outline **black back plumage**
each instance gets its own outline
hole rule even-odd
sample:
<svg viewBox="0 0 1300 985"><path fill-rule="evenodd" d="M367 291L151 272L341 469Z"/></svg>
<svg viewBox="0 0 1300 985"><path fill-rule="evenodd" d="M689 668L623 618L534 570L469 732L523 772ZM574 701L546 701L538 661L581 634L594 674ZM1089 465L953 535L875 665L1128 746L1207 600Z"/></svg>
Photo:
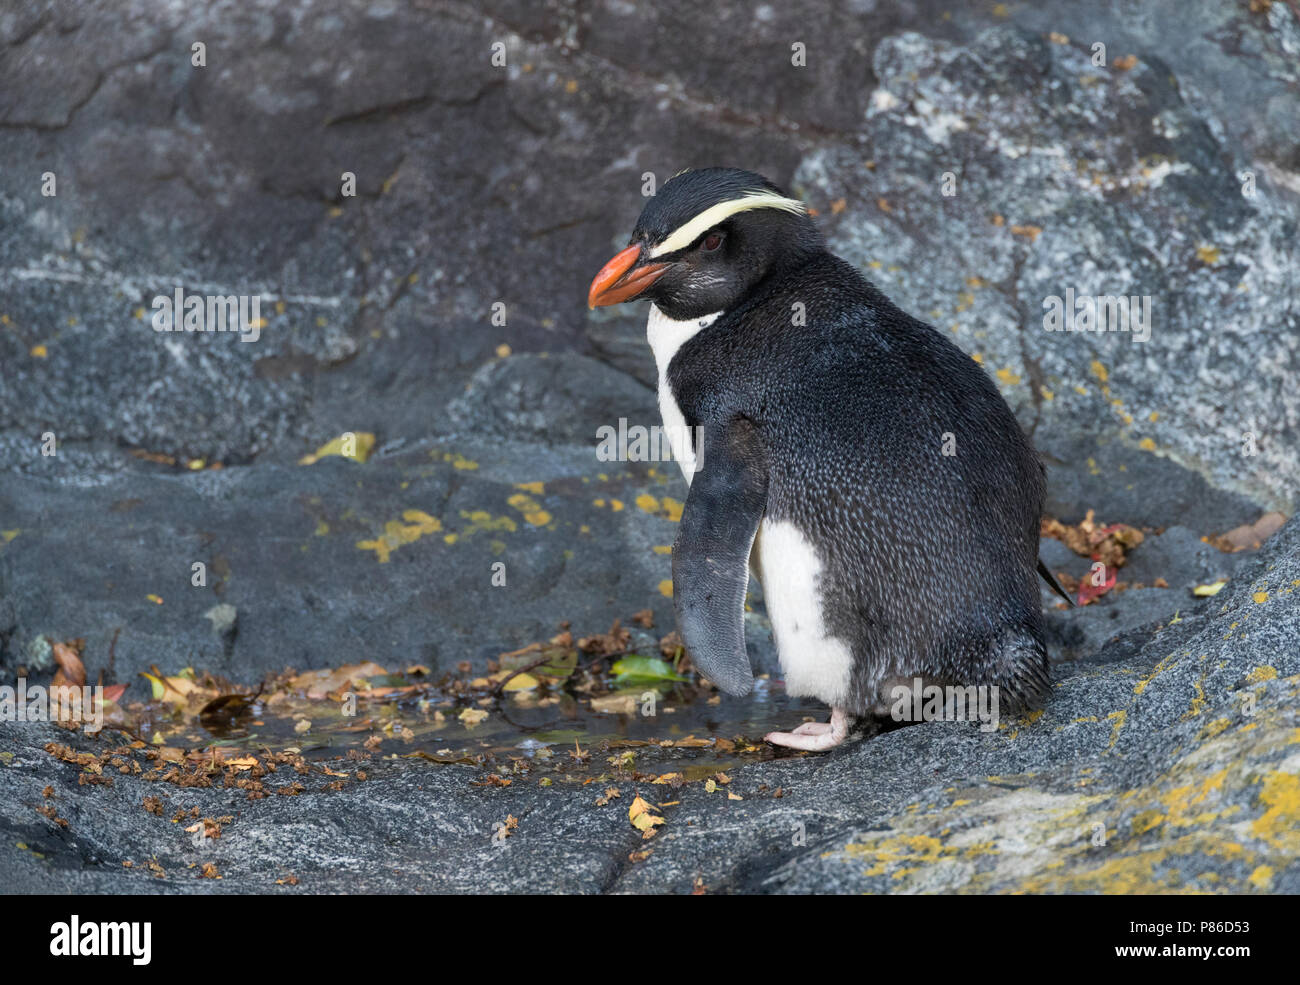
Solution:
<svg viewBox="0 0 1300 985"><path fill-rule="evenodd" d="M979 366L938 331L903 312L847 263L817 247L779 263L732 308L682 346L669 365L668 380L689 426L743 417L754 424L769 454L768 519L792 521L816 545L823 564L820 588L828 633L849 642L855 660L848 710L859 714L880 705L884 685L921 675L927 682L998 686L1003 709L1034 707L1045 695L1049 683L1036 572L1039 521L1045 492L1042 467L1004 399Z"/></svg>

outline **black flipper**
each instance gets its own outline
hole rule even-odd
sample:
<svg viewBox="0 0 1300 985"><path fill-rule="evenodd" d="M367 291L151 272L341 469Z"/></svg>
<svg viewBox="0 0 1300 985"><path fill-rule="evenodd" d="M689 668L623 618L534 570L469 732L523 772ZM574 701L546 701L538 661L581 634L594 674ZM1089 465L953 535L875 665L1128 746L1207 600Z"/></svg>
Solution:
<svg viewBox="0 0 1300 985"><path fill-rule="evenodd" d="M751 692L754 680L744 640L744 605L749 575L749 558L757 530L766 508L768 476L766 451L754 425L746 419L736 418L724 424L707 425L703 430L701 447L696 450L702 466L693 476L673 551L674 606L681 635L697 669L724 692L738 697Z"/></svg>
<svg viewBox="0 0 1300 985"><path fill-rule="evenodd" d="M1055 577L1040 558L1038 561L1037 569L1039 573L1052 589L1059 595L1072 607L1076 606L1075 600L1064 590Z"/></svg>

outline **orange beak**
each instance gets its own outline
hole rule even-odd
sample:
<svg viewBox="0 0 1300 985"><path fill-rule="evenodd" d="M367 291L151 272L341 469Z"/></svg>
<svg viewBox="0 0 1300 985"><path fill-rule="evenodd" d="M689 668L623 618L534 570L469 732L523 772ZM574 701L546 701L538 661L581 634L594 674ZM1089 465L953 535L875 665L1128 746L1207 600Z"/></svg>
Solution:
<svg viewBox="0 0 1300 985"><path fill-rule="evenodd" d="M664 273L668 265L661 263L648 264L640 267L635 266L641 251L639 246L631 245L614 256L598 273L590 286L588 303L590 308L612 305L635 298L649 287Z"/></svg>

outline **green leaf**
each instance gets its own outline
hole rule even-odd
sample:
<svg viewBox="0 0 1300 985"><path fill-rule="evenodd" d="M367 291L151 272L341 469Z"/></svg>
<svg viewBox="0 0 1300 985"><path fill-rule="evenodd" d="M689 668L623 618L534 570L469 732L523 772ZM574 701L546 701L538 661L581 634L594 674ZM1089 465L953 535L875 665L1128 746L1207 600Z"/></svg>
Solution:
<svg viewBox="0 0 1300 985"><path fill-rule="evenodd" d="M686 678L677 674L672 665L659 658L636 655L629 655L613 664L612 670L616 675L616 684L621 684L644 681L654 682L659 681L686 681Z"/></svg>
<svg viewBox="0 0 1300 985"><path fill-rule="evenodd" d="M140 672L140 675L146 677L151 683L153 699L158 700L162 699L166 692L166 687L161 679L151 674L144 672Z"/></svg>

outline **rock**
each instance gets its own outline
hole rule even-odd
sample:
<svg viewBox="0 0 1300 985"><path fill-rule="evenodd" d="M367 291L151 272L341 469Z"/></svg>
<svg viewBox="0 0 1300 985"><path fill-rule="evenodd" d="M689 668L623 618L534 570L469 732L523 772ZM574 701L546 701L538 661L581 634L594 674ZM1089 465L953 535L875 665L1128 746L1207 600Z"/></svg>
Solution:
<svg viewBox="0 0 1300 985"><path fill-rule="evenodd" d="M1300 441L1280 422L1300 416L1300 399L1289 382L1300 359L1300 334L1294 313L1279 305L1298 261L1296 210L1275 186L1246 197L1235 171L1244 165L1182 98L1170 68L1150 57L1128 72L1094 67L1083 44L1059 45L1008 27L983 33L968 45L950 45L910 33L883 40L873 57L879 83L863 130L871 161L856 147L832 146L804 158L795 185L819 207L840 202L827 221L831 246L870 275L901 307L936 324L984 365L1022 418L1049 464L1054 499L1071 472L1101 477L1080 501L1133 522L1153 523L1153 507L1190 509L1198 526L1210 519L1225 528L1250 519L1246 498L1291 512L1300 473ZM1069 295L1150 297L1149 340L1135 330L1105 333L1046 330L1050 300ZM1198 503L1190 484L1198 474L1216 491L1217 503ZM1246 351L1269 353L1266 359L1240 359ZM952 196L940 186L950 174Z"/></svg>
<svg viewBox="0 0 1300 985"><path fill-rule="evenodd" d="M1044 594L1049 651L1054 661L1128 659L1133 648L1120 642L1125 639L1138 646L1167 621L1198 609L1194 587L1233 577L1238 566L1250 557L1245 553L1226 554L1206 543L1185 527L1173 526L1159 534L1151 533L1130 554L1117 575L1117 587L1084 607L1060 610L1057 597ZM1065 571L1077 579L1088 577L1090 561L1075 554L1059 541L1044 537L1040 543L1040 556L1052 571ZM1155 584L1162 579L1166 587Z"/></svg>
<svg viewBox="0 0 1300 985"><path fill-rule="evenodd" d="M569 619L578 633L604 632L612 621L651 607L658 626L673 626L671 603L658 586L670 576L669 558L651 549L673 541L665 473L642 464L598 464L590 447L542 458L533 446L519 444L476 462L451 449L413 450L384 461L359 464L334 457L310 466L273 466L184 474L128 473L84 489L27 479L0 496L7 519L23 532L0 550L0 593L13 604L14 620L0 663L11 675L17 666L40 667L25 641L86 637L85 661L92 675L107 667L110 642L117 630L116 679L146 691L134 675L155 663L169 673L191 665L250 683L289 664L304 669L371 659L389 668L416 662L444 668L466 658L480 662L555 633L558 622ZM191 585L191 564L207 565L207 587ZM491 583L495 564L504 564L505 586ZM48 524L50 516L78 517L78 524Z"/></svg>
<svg viewBox="0 0 1300 985"><path fill-rule="evenodd" d="M468 382L465 395L452 402L449 413L458 424L484 438L590 448L595 463L599 428L607 426L617 429L621 417L645 428L661 423L656 400L651 390L637 386L624 374L596 360L578 356L553 357L543 354L513 356L484 365Z"/></svg>
<svg viewBox="0 0 1300 985"><path fill-rule="evenodd" d="M15 891L132 892L691 892L699 884L711 892L1293 892L1300 891L1295 793L1300 762L1293 750L1300 721L1300 658L1294 643L1300 630L1300 525L1292 522L1214 599L1199 603L1204 618L1168 624L1126 661L1063 667L1046 710L986 733L965 722L929 722L855 741L826 756L796 756L731 770L731 783L710 794L701 781L676 789L659 834L647 844L626 820L634 784L614 782L624 796L598 807L590 786L517 782L508 787L472 786L478 770L397 759L366 764L371 778L336 792L311 787L301 796L248 801L240 790L180 789L119 774L111 786L78 786L77 767L58 762L40 747L68 735L49 725L0 723L0 831L26 848L0 854L0 879ZM209 816L232 815L220 839L197 845L169 819L181 807ZM190 865L215 862L222 881L195 880ZM504 843L493 841L494 829L510 815L522 821ZM147 816L140 804L146 794L163 797L163 817ZM65 831L30 807L45 801L69 824ZM647 769L668 769L662 750L647 750ZM141 865L151 858L168 874L159 879ZM628 854L648 847L650 856L631 863Z"/></svg>

